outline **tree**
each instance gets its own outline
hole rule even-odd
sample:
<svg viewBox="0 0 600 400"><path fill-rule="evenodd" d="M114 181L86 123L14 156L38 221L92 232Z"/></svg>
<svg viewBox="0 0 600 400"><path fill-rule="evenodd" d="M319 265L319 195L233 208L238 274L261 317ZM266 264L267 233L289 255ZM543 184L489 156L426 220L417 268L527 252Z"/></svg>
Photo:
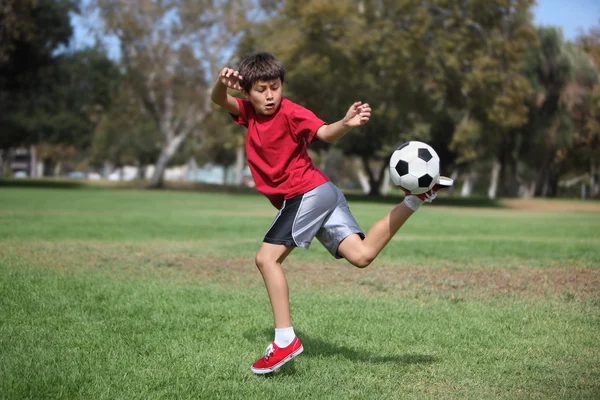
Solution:
<svg viewBox="0 0 600 400"><path fill-rule="evenodd" d="M475 165L481 166L483 160L492 159L495 166L492 170L495 174L491 176L491 185L488 192L491 198L496 196L496 183L500 181L498 174L506 175L501 181L506 182L505 193L513 193L516 179L516 161L512 155L519 142L513 130L527 121L527 109L525 102L531 92L528 81L520 72L522 58L529 48L535 44L535 35L529 11L533 0L496 0L492 2L474 2L449 5L444 2L436 2L429 6L430 13L434 16L434 26L430 40L434 42L433 51L428 55L431 63L437 64L438 73L434 74L436 91L443 104L439 117L443 121L452 121L454 128L449 145L456 156L456 162L469 172Z"/></svg>
<svg viewBox="0 0 600 400"><path fill-rule="evenodd" d="M37 0L5 0L0 6L0 65L5 64L10 61L16 48L21 43L26 43L34 40L36 27L35 20L32 15L32 11L37 7Z"/></svg>
<svg viewBox="0 0 600 400"><path fill-rule="evenodd" d="M165 168L184 140L194 132L200 138L205 134L202 125L213 109L208 91L219 70L226 64L232 48L245 26L248 10L252 10L251 3L246 1L148 0L133 2L125 0L95 0L92 6L98 10L105 23L106 33L114 35L119 39L123 57L121 61L129 84L152 120L161 139L161 151L155 165L155 171L150 183L152 187L161 187Z"/></svg>
<svg viewBox="0 0 600 400"><path fill-rule="evenodd" d="M553 27L542 27L537 30L539 45L531 49L525 60L525 72L535 91L528 102L530 111L527 124L522 131L523 142L522 155L523 163L535 171L534 193L538 196L557 196L558 180L561 174L565 172L561 167L566 160L568 149L573 147L576 131L572 114L585 96L581 96L589 82L594 79L590 73L594 69L590 59L571 44L564 41L561 30Z"/></svg>
<svg viewBox="0 0 600 400"><path fill-rule="evenodd" d="M61 46L66 46L72 34L72 30L69 21L69 13L77 10L75 0L57 0L40 2L33 0L9 0L0 4L0 78L0 126L2 130L0 137L0 150L30 144L40 139L36 124L40 122L38 102L40 94L40 85L51 84L45 78L56 66L58 59L56 52Z"/></svg>
<svg viewBox="0 0 600 400"><path fill-rule="evenodd" d="M267 48L280 58L288 70L285 84L287 96L312 110L325 121L332 122L341 118L350 104L359 99L369 103L373 109L372 119L368 124L354 131L336 144L348 155L358 156L370 181L371 194L377 194L384 175L386 162L393 148L409 138L427 139L427 126L422 115L430 109L427 97L423 95L423 82L415 78L416 64L411 58L413 49L418 47L417 41L423 33L424 17L419 11L419 3L407 1L359 1L347 0L334 2L290 0L278 3L277 12L268 21L257 24L242 42L239 53ZM375 163L379 165L378 171L371 168ZM313 149L328 145L314 144Z"/></svg>
<svg viewBox="0 0 600 400"><path fill-rule="evenodd" d="M147 166L155 163L161 151L160 136L145 109L126 82L122 82L120 87L109 109L103 114L95 130L90 152L90 163L97 168L103 168L108 175L114 167L121 167L125 165L137 165L140 172L140 178L145 177L141 174Z"/></svg>
<svg viewBox="0 0 600 400"><path fill-rule="evenodd" d="M600 27L595 27L577 37L576 45L571 45L569 51L574 62L574 78L568 89L565 97L574 120L574 145L571 150L572 158L577 160L580 168L589 171L590 196L600 197L600 53Z"/></svg>
<svg viewBox="0 0 600 400"><path fill-rule="evenodd" d="M92 133L100 115L109 105L120 74L116 65L108 59L102 48L92 48L74 51L68 47L72 31L69 14L77 11L77 2L70 0L57 0L40 2L31 0L20 2L9 1L0 6L0 19L6 23L2 28L3 44L0 48L0 106L4 112L0 114L0 124L2 131L0 138L0 148L4 150L21 146L37 145L37 153L44 162L49 172L56 163L66 155L79 154L89 146ZM23 24L13 24L15 18L23 20Z"/></svg>
<svg viewBox="0 0 600 400"><path fill-rule="evenodd" d="M510 128L525 123L527 113L524 102L529 92L527 80L518 73L522 56L535 40L529 9L534 0L505 0L466 2L450 2L439 0L425 2L403 1L349 0L333 2L291 0L279 3L278 14L252 31L255 38L247 40L245 50L268 46L274 50L289 68L288 90L298 101L314 110L326 120L338 120L345 104L364 97L373 107L373 120L337 144L348 154L356 155L362 159L374 192L378 189L388 157L394 147L408 139L433 140L444 150L453 141L454 154L443 151L448 156L464 163L491 154L503 134L510 143ZM370 171L371 160L379 160L379 165L383 165L378 174Z"/></svg>

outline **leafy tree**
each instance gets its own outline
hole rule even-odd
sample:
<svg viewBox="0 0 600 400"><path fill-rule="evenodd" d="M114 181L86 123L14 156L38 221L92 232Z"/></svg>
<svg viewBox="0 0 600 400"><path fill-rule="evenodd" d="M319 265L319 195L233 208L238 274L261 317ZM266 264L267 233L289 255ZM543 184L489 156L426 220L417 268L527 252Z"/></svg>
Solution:
<svg viewBox="0 0 600 400"><path fill-rule="evenodd" d="M69 13L77 11L77 2L63 0L41 1L7 2L0 17L9 22L4 33L10 40L1 48L4 62L0 63L0 105L4 111L0 116L2 131L0 138L0 148L6 149L26 145L37 145L39 158L44 162L46 173L50 173L54 164L62 163L66 157L75 156L81 159L85 158L82 151L88 147L96 124L110 103L115 88L120 78L120 73L116 65L108 59L102 48L92 48L76 51L67 48L72 32ZM11 24L11 16L24 19L23 26ZM8 13L6 9L13 9L13 14Z"/></svg>
<svg viewBox="0 0 600 400"><path fill-rule="evenodd" d="M43 80L38 88L39 94L33 101L41 116L38 129L48 142L61 142L71 143L80 148L85 148L89 146L94 125L100 120L101 116L109 107L122 76L115 63L108 58L101 48L89 48L71 53L65 53L57 57L57 62L50 68L44 70Z"/></svg>
<svg viewBox="0 0 600 400"><path fill-rule="evenodd" d="M97 168L104 167L106 174L110 173L113 167L121 167L125 165L135 165L139 167L141 175L145 167L155 163L161 151L161 138L145 109L126 82L122 82L111 106L102 116L95 130L91 145L90 164Z"/></svg>
<svg viewBox="0 0 600 400"><path fill-rule="evenodd" d="M590 194L596 197L600 196L600 54L600 27L595 27L577 37L577 46L571 46L573 57L576 61L574 71L575 78L569 88L567 99L574 121L575 130L574 145L571 151L571 158L578 161L580 169L589 171Z"/></svg>
<svg viewBox="0 0 600 400"><path fill-rule="evenodd" d="M155 172L149 186L161 186L165 168L182 143L193 133L198 137L203 137L206 132L202 126L213 109L208 91L221 68L225 65L228 58L228 49L233 46L245 24L247 13L252 10L251 3L244 1L223 0L217 1L175 0L141 1L133 2L125 0L94 0L92 4L99 12L104 21L107 33L115 35L120 41L123 67L129 84L150 117L160 137L161 151L155 165Z"/></svg>
<svg viewBox="0 0 600 400"><path fill-rule="evenodd" d="M528 103L530 111L527 125L523 128L523 153L522 158L525 164L536 171L535 184L535 195L557 196L559 176L567 171L564 169L570 150L574 148L577 134L573 112L581 113L589 93L587 87L597 80L597 71L589 57L573 44L565 43L560 29L552 27L538 28L539 46L533 47L525 60L525 71L534 89L534 93Z"/></svg>
<svg viewBox="0 0 600 400"><path fill-rule="evenodd" d="M3 111L0 115L0 126L2 130L0 137L0 150L32 143L40 139L37 127L43 117L39 111L48 111L39 109L40 86L50 84L45 79L56 65L57 61L56 50L61 46L67 45L72 33L69 21L69 12L76 11L76 2L72 0L56 0L39 2L35 0L7 0L0 5L0 86L0 107Z"/></svg>
<svg viewBox="0 0 600 400"><path fill-rule="evenodd" d="M369 178L372 195L377 193L384 174L384 167L375 172L371 168L373 160L383 167L393 148L408 138L427 138L427 126L422 115L428 100L423 94L422 82L414 78L413 69L416 64L411 58L411 47L416 48L415 38L422 34L424 16L418 12L420 4L408 1L359 1L347 0L334 2L289 0L278 4L277 12L271 19L254 27L252 34L244 39L239 53L265 49L274 52L288 68L286 83L286 95L310 109L326 121L339 120L351 103L359 99L369 103L373 109L372 120L366 125L356 130L335 145L343 149L346 154L359 157ZM407 15L411 16L407 23L402 20Z"/></svg>
<svg viewBox="0 0 600 400"><path fill-rule="evenodd" d="M0 65L10 61L16 48L20 43L33 41L35 35L35 22L31 12L37 7L37 0L5 0L0 5Z"/></svg>
<svg viewBox="0 0 600 400"><path fill-rule="evenodd" d="M435 45L430 47L429 62L434 64L436 93L441 100L440 120L454 123L454 129L451 136L450 149L456 154L456 163L468 169L486 159L492 159L500 167L492 170L505 176L502 182L509 182L506 192L513 191L516 173L516 161L512 155L519 142L513 130L527 121L527 108L525 103L531 91L528 81L520 72L522 58L536 40L529 10L534 1L528 0L498 0L491 2L469 2L457 3L436 2L428 7L435 19L430 41ZM490 196L495 196L496 187L490 187ZM498 176L492 176L492 182L498 182Z"/></svg>
<svg viewBox="0 0 600 400"><path fill-rule="evenodd" d="M374 110L371 122L337 143L346 153L360 156L369 175L372 190L377 191L383 170L376 176L368 167L373 159L386 161L393 148L406 139L433 140L444 155L464 163L495 153L502 134L510 141L510 128L526 122L527 110L523 103L530 91L527 80L519 74L521 57L535 40L529 9L534 0L507 0L460 2L437 0L425 2L401 1L357 1L347 0L335 2L289 0L277 3L277 15L252 31L253 37L246 38L244 50L264 48L273 49L289 69L288 91L297 100L315 111L326 120L338 119L346 106L359 97L369 102ZM454 153L445 150L452 140Z"/></svg>

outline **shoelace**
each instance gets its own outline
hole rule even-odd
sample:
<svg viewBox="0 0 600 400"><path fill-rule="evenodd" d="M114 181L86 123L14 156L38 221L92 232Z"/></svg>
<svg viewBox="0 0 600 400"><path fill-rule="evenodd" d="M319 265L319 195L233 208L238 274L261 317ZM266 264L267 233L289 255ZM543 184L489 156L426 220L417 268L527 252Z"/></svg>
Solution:
<svg viewBox="0 0 600 400"><path fill-rule="evenodd" d="M430 203L437 197L437 193L432 191L431 191L426 193L425 194L426 198L422 201Z"/></svg>
<svg viewBox="0 0 600 400"><path fill-rule="evenodd" d="M265 355L265 360L268 360L270 356L274 353L274 349L273 344L271 344L266 348Z"/></svg>

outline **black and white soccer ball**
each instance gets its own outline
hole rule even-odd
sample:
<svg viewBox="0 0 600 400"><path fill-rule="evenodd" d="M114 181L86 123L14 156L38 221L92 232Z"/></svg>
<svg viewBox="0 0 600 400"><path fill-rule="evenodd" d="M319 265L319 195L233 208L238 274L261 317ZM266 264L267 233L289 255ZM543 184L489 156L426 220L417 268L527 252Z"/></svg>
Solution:
<svg viewBox="0 0 600 400"><path fill-rule="evenodd" d="M410 141L399 146L392 154L390 160L390 176L394 184L404 190L408 191L412 194L421 194L430 190L438 180L440 171L440 161L439 157L433 148L427 144L419 141Z"/></svg>

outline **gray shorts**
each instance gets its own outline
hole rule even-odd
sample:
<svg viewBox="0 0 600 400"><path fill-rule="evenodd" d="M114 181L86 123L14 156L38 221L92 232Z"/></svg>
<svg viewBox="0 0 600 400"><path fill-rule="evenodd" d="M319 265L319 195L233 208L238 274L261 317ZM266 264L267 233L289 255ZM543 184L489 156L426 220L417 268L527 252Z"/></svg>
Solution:
<svg viewBox="0 0 600 400"><path fill-rule="evenodd" d="M330 181L315 188L308 192L285 201L282 207L264 238L264 242L274 244L281 244L295 247L308 248L313 238L316 237L331 254L337 258L342 258L337 252L340 242L353 233L359 234L363 240L365 236L350 211L345 198L341 191Z"/></svg>

